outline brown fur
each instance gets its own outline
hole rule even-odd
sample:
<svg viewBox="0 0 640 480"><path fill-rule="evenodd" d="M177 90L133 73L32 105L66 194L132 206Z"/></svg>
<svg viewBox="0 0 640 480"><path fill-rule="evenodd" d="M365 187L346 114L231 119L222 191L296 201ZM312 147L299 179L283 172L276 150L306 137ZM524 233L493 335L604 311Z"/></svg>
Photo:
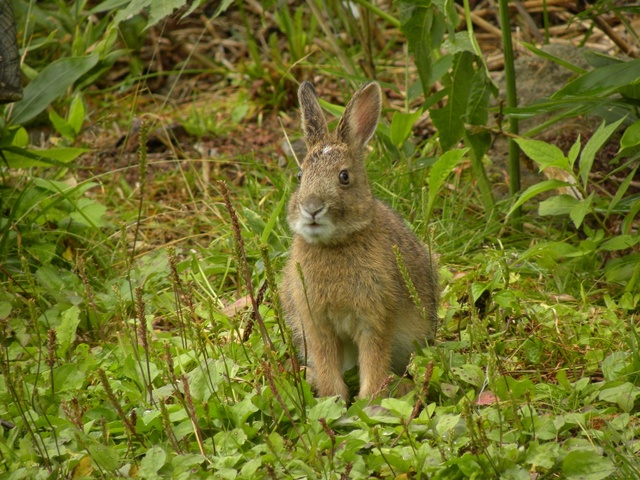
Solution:
<svg viewBox="0 0 640 480"><path fill-rule="evenodd" d="M366 144L375 131L380 114L381 96L380 87L374 81L365 85L352 97L334 134L329 132L314 90L310 83L304 82L298 89L308 153L302 165L303 173L299 187L291 197L288 208L288 220L294 233L290 258L285 268L282 292L285 313L302 357L307 359L310 367L310 380L320 396L339 395L346 399L349 395L341 373L350 366L350 356L358 363L360 371L360 398L378 393L390 372L403 373L415 346L434 339L437 321L438 288L434 261L423 245L391 208L373 196L366 173L364 153ZM414 304L399 270L393 250L393 245L397 245L426 312L426 318ZM348 176L348 183L343 182L344 170Z"/></svg>

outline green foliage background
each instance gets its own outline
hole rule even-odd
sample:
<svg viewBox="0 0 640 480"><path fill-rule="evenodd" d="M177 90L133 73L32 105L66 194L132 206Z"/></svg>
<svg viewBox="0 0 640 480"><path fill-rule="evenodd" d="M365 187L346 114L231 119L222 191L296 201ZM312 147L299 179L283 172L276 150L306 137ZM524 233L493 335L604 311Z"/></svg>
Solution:
<svg viewBox="0 0 640 480"><path fill-rule="evenodd" d="M501 111L490 102L498 95L469 22L465 28L452 1L358 2L358 14L341 2L311 0L307 2L61 1L14 1L25 82L23 100L3 107L0 125L0 478L419 478L592 479L640 477L638 415L640 357L635 327L640 299L637 172L640 129L637 108L638 60L597 56L589 71L569 64L576 77L549 98L534 105ZM385 109L368 165L375 191L408 219L414 231L438 252L442 282L441 326L437 344L417 351L408 371L414 381L406 396L397 395L406 379L392 379L389 398L358 399L348 406L334 398L314 398L296 358L278 301L278 280L290 240L283 212L296 175L295 161L277 160L283 136L297 137L296 82L309 78L341 90L322 106L334 116L357 85L375 75L393 100ZM517 136L516 143L539 170L561 170L564 176L538 182L511 199L496 196L487 153L495 136L505 134L488 119L502 113L506 120L551 113L541 128ZM164 42L182 23L197 24L196 44L213 32L225 32L228 51L245 48L234 65L212 52L194 69L182 50L169 70L151 70L158 58L175 58ZM568 150L532 137L565 117L594 114L601 123L587 140L577 139ZM597 153L614 143L608 171L594 177ZM119 142L114 155L100 155L100 137ZM610 2L600 2L582 17L596 18ZM612 10L624 20L639 13L631 7ZM185 143L220 147L199 155ZM154 80L169 77L165 90L153 91ZM428 111L434 135L421 134ZM528 46L539 57L563 62L534 46ZM180 142L174 122L186 130L189 142ZM158 142L169 146L164 157L151 151ZM523 223L511 221L519 207L524 209ZM356 372L347 372L349 383L355 390ZM199 81L213 85L212 97ZM115 139L113 129L130 133ZM193 90L179 94L181 83ZM105 157L113 164L100 170Z"/></svg>

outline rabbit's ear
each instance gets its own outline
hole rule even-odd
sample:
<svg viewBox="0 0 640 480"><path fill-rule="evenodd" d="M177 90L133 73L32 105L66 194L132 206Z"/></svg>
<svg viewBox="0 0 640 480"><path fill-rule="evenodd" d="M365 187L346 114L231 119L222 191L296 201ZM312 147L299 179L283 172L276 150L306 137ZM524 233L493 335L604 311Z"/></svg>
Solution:
<svg viewBox="0 0 640 480"><path fill-rule="evenodd" d="M356 151L362 150L375 132L379 119L381 108L381 90L378 82L371 82L366 84L357 91L346 107L342 118L341 118L337 128L337 135L338 139L345 143L351 148Z"/></svg>
<svg viewBox="0 0 640 480"><path fill-rule="evenodd" d="M306 81L299 86L298 95L302 119L302 128L305 135L305 141L308 147L310 147L325 139L328 134L328 130L327 123L320 106L316 92L313 86L310 82Z"/></svg>

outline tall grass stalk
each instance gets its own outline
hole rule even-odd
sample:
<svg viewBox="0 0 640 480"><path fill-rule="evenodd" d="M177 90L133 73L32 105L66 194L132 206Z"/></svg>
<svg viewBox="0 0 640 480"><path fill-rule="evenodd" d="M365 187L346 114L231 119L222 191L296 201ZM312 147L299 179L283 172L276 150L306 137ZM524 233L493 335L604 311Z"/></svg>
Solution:
<svg viewBox="0 0 640 480"><path fill-rule="evenodd" d="M499 0L499 11L502 35L506 92L506 106L510 109L517 107L517 98L516 81L510 23L508 0ZM512 135L508 138L509 150L509 157L510 193L513 198L520 192L520 179L519 148ZM513 226L517 229L521 229L522 217L521 208L517 208L513 213L512 218ZM518 135L519 130L518 119L510 116L508 132L513 135Z"/></svg>
<svg viewBox="0 0 640 480"><path fill-rule="evenodd" d="M250 297L253 310L253 319L257 322L264 342L269 353L273 352L275 348L273 343L266 328L262 317L259 311L259 305L254 290L251 275L244 248L244 242L242 236L240 227L236 213L231 203L230 194L228 187L224 181L219 180L218 183L222 193L225 204L231 219L233 232L235 240L235 248L239 271L244 278L246 288Z"/></svg>

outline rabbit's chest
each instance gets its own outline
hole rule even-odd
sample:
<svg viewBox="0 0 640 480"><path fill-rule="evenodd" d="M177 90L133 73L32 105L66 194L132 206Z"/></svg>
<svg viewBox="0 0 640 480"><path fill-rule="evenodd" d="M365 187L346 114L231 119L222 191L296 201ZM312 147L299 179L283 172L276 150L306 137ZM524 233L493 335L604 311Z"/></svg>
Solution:
<svg viewBox="0 0 640 480"><path fill-rule="evenodd" d="M379 328L380 321L387 317L392 301L388 296L389 290L385 288L382 281L378 281L374 278L367 279L365 275L361 275L348 284L342 283L340 289L337 282L326 282L316 290L317 298L315 303L318 307L317 316L318 321L330 324L332 330L342 339L357 339L364 335L367 336Z"/></svg>
<svg viewBox="0 0 640 480"><path fill-rule="evenodd" d="M307 290L321 308L330 312L330 316L340 318L340 323L352 325L361 316L373 308L378 309L387 302L392 288L386 278L374 271L362 269L356 273L342 271L337 265L334 271L330 270L318 275L312 275L307 284Z"/></svg>
<svg viewBox="0 0 640 480"><path fill-rule="evenodd" d="M395 308L396 299L398 295L394 269L387 266L395 267L394 263L380 254L375 255L369 248L327 249L315 252L317 255L308 255L303 258L301 264L305 294L305 301L314 313L315 321L330 322L336 332L344 334L353 338L354 332L371 327L371 322L378 322Z"/></svg>

